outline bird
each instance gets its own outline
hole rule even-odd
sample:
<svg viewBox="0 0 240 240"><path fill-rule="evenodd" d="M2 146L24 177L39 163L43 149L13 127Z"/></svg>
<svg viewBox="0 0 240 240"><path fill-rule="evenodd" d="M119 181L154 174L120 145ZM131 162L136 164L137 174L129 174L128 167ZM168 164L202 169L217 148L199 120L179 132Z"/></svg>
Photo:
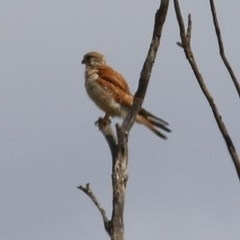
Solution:
<svg viewBox="0 0 240 240"><path fill-rule="evenodd" d="M82 64L85 64L85 71L84 75L85 81L85 86L87 93L90 98L105 114L102 122L107 122L112 117L119 117L123 119L126 117L132 106L134 97L130 90L127 82L122 75L107 64L104 55L96 51L90 51L84 55L82 60ZM143 108L141 108L136 116L135 121L145 126L159 137L163 139L167 138L165 134L161 130L168 132L172 132L168 127L168 122L156 116Z"/></svg>

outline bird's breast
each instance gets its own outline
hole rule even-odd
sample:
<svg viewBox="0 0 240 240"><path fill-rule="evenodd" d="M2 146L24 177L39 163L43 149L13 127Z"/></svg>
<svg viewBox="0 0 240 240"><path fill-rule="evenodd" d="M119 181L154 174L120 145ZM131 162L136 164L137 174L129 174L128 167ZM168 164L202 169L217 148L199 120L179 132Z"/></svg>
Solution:
<svg viewBox="0 0 240 240"><path fill-rule="evenodd" d="M90 75L88 71L85 74L85 85L87 92L89 96L97 106L105 112L111 115L112 116L121 116L122 114L121 104L119 103L115 100L113 92L112 92L107 88L99 84L99 76L97 72L92 72Z"/></svg>

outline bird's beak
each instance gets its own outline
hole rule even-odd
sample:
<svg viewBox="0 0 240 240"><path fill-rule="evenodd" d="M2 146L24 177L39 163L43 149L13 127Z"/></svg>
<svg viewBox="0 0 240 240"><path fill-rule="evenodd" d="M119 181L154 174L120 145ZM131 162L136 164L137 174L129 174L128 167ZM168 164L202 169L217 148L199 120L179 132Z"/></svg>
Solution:
<svg viewBox="0 0 240 240"><path fill-rule="evenodd" d="M85 64L85 60L84 57L81 63L84 64Z"/></svg>

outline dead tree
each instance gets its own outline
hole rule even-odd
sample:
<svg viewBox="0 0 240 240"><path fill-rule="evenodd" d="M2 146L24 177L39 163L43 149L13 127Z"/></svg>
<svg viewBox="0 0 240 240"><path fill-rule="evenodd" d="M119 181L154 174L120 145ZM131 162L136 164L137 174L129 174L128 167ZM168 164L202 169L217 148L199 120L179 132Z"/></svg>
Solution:
<svg viewBox="0 0 240 240"><path fill-rule="evenodd" d="M191 38L192 22L190 13L188 16L188 24L186 29L182 16L180 6L178 0L174 0L174 4L177 20L179 25L181 42L177 43L183 50L201 89L208 102L220 131L226 144L228 150L234 164L239 179L240 181L240 159L236 150L233 142L229 133L222 117L215 102L213 97L208 89L204 79L199 69L192 50L191 45ZM240 87L236 77L230 64L225 55L223 43L221 35L220 27L218 22L214 0L209 0L210 2L211 12L212 16L219 47L219 52L222 59L229 73L238 94L240 97Z"/></svg>
<svg viewBox="0 0 240 240"><path fill-rule="evenodd" d="M148 53L141 72L139 82L138 88L134 96L134 101L131 110L123 122L121 126L116 125L116 130L117 135L116 137L110 123L100 128L109 146L111 152L112 158L112 216L109 220L104 209L99 202L91 189L89 183L84 186L80 185L78 188L84 192L92 201L98 209L103 219L105 229L111 240L124 240L124 210L125 194L128 177L128 137L130 130L134 123L136 116L142 105L144 99L151 74L152 69L160 43L163 26L167 15L169 0L161 0L159 8L155 14L155 18L153 34Z"/></svg>

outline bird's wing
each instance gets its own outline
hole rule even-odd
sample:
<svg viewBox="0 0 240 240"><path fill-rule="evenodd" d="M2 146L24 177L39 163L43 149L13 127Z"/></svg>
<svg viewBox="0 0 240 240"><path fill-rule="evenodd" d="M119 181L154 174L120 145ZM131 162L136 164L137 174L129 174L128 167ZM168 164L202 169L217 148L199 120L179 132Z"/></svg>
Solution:
<svg viewBox="0 0 240 240"><path fill-rule="evenodd" d="M110 93L111 93L115 100L125 106L128 107L132 106L133 101L133 97L131 93L130 92L129 87L126 81L122 75L114 70L110 67L106 65L101 65L98 69L99 80L98 81L100 85Z"/></svg>
<svg viewBox="0 0 240 240"><path fill-rule="evenodd" d="M106 65L103 65L98 68L98 73L100 77L111 83L115 86L119 88L128 93L130 93L129 87L126 81L122 75L121 74L110 67Z"/></svg>

